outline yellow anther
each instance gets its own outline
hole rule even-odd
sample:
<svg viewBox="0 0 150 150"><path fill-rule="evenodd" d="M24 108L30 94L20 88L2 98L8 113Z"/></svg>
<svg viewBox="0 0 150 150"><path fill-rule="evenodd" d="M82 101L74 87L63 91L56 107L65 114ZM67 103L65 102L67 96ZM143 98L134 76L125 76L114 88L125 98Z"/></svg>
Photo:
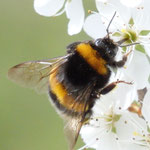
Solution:
<svg viewBox="0 0 150 150"><path fill-rule="evenodd" d="M124 66L124 69L127 69L127 66Z"/></svg>
<svg viewBox="0 0 150 150"><path fill-rule="evenodd" d="M134 136L138 136L140 134L138 133L136 131L134 132L133 133Z"/></svg>
<svg viewBox="0 0 150 150"><path fill-rule="evenodd" d="M133 132L134 137L135 136L138 136L143 137L141 134L135 131L136 132Z"/></svg>
<svg viewBox="0 0 150 150"><path fill-rule="evenodd" d="M88 10L88 13L91 14L93 12L90 10Z"/></svg>
<svg viewBox="0 0 150 150"><path fill-rule="evenodd" d="M121 29L122 34L123 33L126 33L127 32L126 29Z"/></svg>

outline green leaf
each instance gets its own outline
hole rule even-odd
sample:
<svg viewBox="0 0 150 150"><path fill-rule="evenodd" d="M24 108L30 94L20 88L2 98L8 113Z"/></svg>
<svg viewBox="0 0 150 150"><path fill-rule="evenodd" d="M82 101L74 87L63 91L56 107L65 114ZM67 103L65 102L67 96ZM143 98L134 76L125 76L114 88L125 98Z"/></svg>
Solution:
<svg viewBox="0 0 150 150"><path fill-rule="evenodd" d="M114 123L115 122L119 121L119 120L121 116L122 115L115 115L113 118Z"/></svg>
<svg viewBox="0 0 150 150"><path fill-rule="evenodd" d="M111 35L113 36L120 37L122 35L118 32L116 32Z"/></svg>
<svg viewBox="0 0 150 150"><path fill-rule="evenodd" d="M129 23L132 27L134 24L134 22L133 18L130 18Z"/></svg>
<svg viewBox="0 0 150 150"><path fill-rule="evenodd" d="M136 45L135 48L136 50L141 52L145 54L145 50L144 46L140 45Z"/></svg>
<svg viewBox="0 0 150 150"><path fill-rule="evenodd" d="M139 34L143 36L145 36L149 34L150 32L150 30L142 30Z"/></svg>
<svg viewBox="0 0 150 150"><path fill-rule="evenodd" d="M116 134L117 132L116 127L113 126L111 130L112 132Z"/></svg>
<svg viewBox="0 0 150 150"><path fill-rule="evenodd" d="M123 53L125 53L127 49L127 47L122 47Z"/></svg>
<svg viewBox="0 0 150 150"><path fill-rule="evenodd" d="M147 130L150 134L150 127L148 125L147 128Z"/></svg>

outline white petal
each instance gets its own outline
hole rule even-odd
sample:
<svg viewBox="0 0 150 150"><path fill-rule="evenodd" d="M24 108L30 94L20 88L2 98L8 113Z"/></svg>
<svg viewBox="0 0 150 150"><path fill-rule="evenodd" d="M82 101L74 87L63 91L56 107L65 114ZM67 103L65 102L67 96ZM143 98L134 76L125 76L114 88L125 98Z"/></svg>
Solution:
<svg viewBox="0 0 150 150"><path fill-rule="evenodd" d="M71 0L71 2L67 2L65 7L66 9L66 14L68 19L71 19L69 20L68 29L68 33L71 35L79 33L81 31L84 21L84 15L85 17L84 10L82 0Z"/></svg>
<svg viewBox="0 0 150 150"><path fill-rule="evenodd" d="M149 89L145 96L145 97L143 102L142 113L145 118L149 123L150 125L150 89Z"/></svg>
<svg viewBox="0 0 150 150"><path fill-rule="evenodd" d="M87 17L84 24L84 31L90 36L95 39L100 38L104 38L102 37L106 36L107 32L106 34L106 28L103 23L101 19L101 16L97 13L98 14L93 14Z"/></svg>
<svg viewBox="0 0 150 150"><path fill-rule="evenodd" d="M129 142L129 143L117 141L119 142L121 146L119 147L121 147L120 150L149 150L147 147L143 146L133 143L135 141L130 142L132 143Z"/></svg>
<svg viewBox="0 0 150 150"><path fill-rule="evenodd" d="M114 95L116 103L116 107L117 109L120 108L124 109L124 110L128 108L134 100L135 95L136 93L135 86L133 85L128 85L124 83L120 83L117 87L115 91L114 89ZM123 80L127 82L131 82L132 80L129 78L124 78L119 80Z"/></svg>
<svg viewBox="0 0 150 150"><path fill-rule="evenodd" d="M81 129L80 133L82 138L84 142L85 144L86 142L87 147L93 148L97 148L97 146L96 141L97 137L102 136L97 134L99 134L96 128L89 126L83 126Z"/></svg>
<svg viewBox="0 0 150 150"><path fill-rule="evenodd" d="M135 7L139 5L142 1L143 0L120 0L122 4L128 7Z"/></svg>
<svg viewBox="0 0 150 150"><path fill-rule="evenodd" d="M110 19L116 10L121 16L119 16L121 19L122 20L124 20L124 23L128 23L129 20L131 16L131 10L120 3L120 1L116 0L109 0L109 1L105 3L99 2L101 1L96 1L96 5L99 12L106 16L110 16ZM119 20L118 19L118 24L121 24ZM124 14L126 11L126 15ZM113 21L114 23L115 18ZM115 15L117 16L119 15Z"/></svg>
<svg viewBox="0 0 150 150"><path fill-rule="evenodd" d="M41 15L46 16L52 16L54 15L63 7L65 0L34 0L34 7L35 11Z"/></svg>
<svg viewBox="0 0 150 150"><path fill-rule="evenodd" d="M110 4L110 0L109 0L108 4L107 2L103 2L98 0L96 0L96 6L99 12L105 14L105 15L109 15L115 12L116 11L116 7L111 3Z"/></svg>
<svg viewBox="0 0 150 150"><path fill-rule="evenodd" d="M85 143L86 143L87 147L93 148L97 150L107 150L111 149L112 150L116 150L117 145L116 142L115 134L110 132L107 132L105 129L97 128L90 126L92 127L86 127L86 126L81 129L81 136Z"/></svg>
<svg viewBox="0 0 150 150"><path fill-rule="evenodd" d="M138 134L140 135L147 134L146 127L146 123L144 119L142 119L135 114L129 112L127 113L123 113L122 116L119 121L115 124L117 128L116 127L118 138L119 136L119 141L122 147L123 147L122 150L134 150L132 149L141 150L146 150L147 148L143 146L136 144L134 144L139 142L133 139L140 139L143 137L139 136L138 138ZM137 133L137 135L134 134Z"/></svg>
<svg viewBox="0 0 150 150"><path fill-rule="evenodd" d="M150 7L150 1L148 0L143 0L141 4L140 5L140 6L144 11L145 16L149 16L150 12L149 5Z"/></svg>
<svg viewBox="0 0 150 150"><path fill-rule="evenodd" d="M122 140L126 140L131 141L133 136L133 134L135 131L139 133L142 133L142 130L146 130L146 123L144 119L142 119L137 115L133 113L127 112L123 112L121 117L119 121L117 122L116 123L117 130L117 134L120 138ZM125 132L122 132L123 131Z"/></svg>
<svg viewBox="0 0 150 150"><path fill-rule="evenodd" d="M108 111L113 105L114 104L113 101L114 100L111 93L109 94L103 96L102 95L100 99L96 101L96 103L93 108L94 117L95 116L99 116L104 114L108 112Z"/></svg>
<svg viewBox="0 0 150 150"><path fill-rule="evenodd" d="M144 45L145 49L145 50L148 56L150 57L150 44L146 44Z"/></svg>
<svg viewBox="0 0 150 150"><path fill-rule="evenodd" d="M150 28L149 23L150 25L150 16L149 18L150 11L149 7L150 5L150 1L148 0L143 0L139 6L131 9L130 7L130 9L128 8L131 12L131 17L133 18L135 25L136 26L138 30L149 30ZM142 0L137 0L137 3L140 1Z"/></svg>
<svg viewBox="0 0 150 150"><path fill-rule="evenodd" d="M145 12L148 11L146 7L145 9L131 8L133 9L129 9L131 10L131 14L130 19L132 17L134 22L134 26L136 27L138 31L145 30L149 30L150 28L149 23L150 25L150 18L148 14L150 13L150 10L149 12Z"/></svg>
<svg viewBox="0 0 150 150"><path fill-rule="evenodd" d="M117 142L116 137L114 133L106 133L101 139L100 138L98 143L97 141L98 146L96 150L119 150L119 148Z"/></svg>
<svg viewBox="0 0 150 150"><path fill-rule="evenodd" d="M130 114L125 112L123 113L122 114L122 115L119 121L118 122L117 121L115 125L117 130L116 129L117 133L118 137L119 135L119 140L124 140L125 142L125 139L127 143L125 144L129 144L128 143L131 139L133 135L133 133L135 130L133 124L132 125L130 121L131 121L128 114Z"/></svg>
<svg viewBox="0 0 150 150"><path fill-rule="evenodd" d="M150 65L145 55L145 54L142 53L137 51L134 51L133 59L132 60L130 64L124 72L127 75L132 78L133 78L134 85L135 83L139 89L144 88L146 85L147 87L148 82L148 78L150 73Z"/></svg>

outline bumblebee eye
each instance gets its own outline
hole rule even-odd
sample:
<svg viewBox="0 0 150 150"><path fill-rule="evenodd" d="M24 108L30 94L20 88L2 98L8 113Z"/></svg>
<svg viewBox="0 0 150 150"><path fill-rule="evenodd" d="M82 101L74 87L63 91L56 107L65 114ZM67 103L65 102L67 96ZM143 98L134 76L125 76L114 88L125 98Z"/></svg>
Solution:
<svg viewBox="0 0 150 150"><path fill-rule="evenodd" d="M95 44L98 48L100 46L102 39L98 39L95 41Z"/></svg>

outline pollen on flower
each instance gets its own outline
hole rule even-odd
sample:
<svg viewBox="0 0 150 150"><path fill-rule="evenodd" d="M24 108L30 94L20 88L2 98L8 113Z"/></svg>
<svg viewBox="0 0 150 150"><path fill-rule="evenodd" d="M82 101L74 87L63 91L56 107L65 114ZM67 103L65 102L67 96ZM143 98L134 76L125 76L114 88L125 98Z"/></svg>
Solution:
<svg viewBox="0 0 150 150"><path fill-rule="evenodd" d="M121 32L124 33L126 32L126 29L121 29Z"/></svg>
<svg viewBox="0 0 150 150"><path fill-rule="evenodd" d="M150 148L150 135L148 134L141 134L137 132L133 132L133 136L134 134L135 138L133 138L135 144L146 147Z"/></svg>
<svg viewBox="0 0 150 150"><path fill-rule="evenodd" d="M131 17L128 22L127 24L121 24L123 25L121 29L117 30L117 32L113 33L113 36L117 37L118 38L120 39L118 40L126 39L125 44L138 43L146 42L149 43L149 30L139 30L137 24L136 26L135 20ZM138 45L134 47L136 48L135 49L138 50L137 48L139 48L139 45ZM141 10L141 7L140 8ZM141 51L141 48L140 49Z"/></svg>
<svg viewBox="0 0 150 150"><path fill-rule="evenodd" d="M124 66L124 69L127 69L127 66Z"/></svg>
<svg viewBox="0 0 150 150"><path fill-rule="evenodd" d="M134 132L133 133L134 136L138 136L140 134L138 133L136 131Z"/></svg>
<svg viewBox="0 0 150 150"><path fill-rule="evenodd" d="M130 43L135 42L138 40L138 36L135 30L131 28L126 28L128 29L123 29L121 30L123 39L127 39L126 43Z"/></svg>
<svg viewBox="0 0 150 150"><path fill-rule="evenodd" d="M93 12L90 10L88 10L88 14L91 14Z"/></svg>

